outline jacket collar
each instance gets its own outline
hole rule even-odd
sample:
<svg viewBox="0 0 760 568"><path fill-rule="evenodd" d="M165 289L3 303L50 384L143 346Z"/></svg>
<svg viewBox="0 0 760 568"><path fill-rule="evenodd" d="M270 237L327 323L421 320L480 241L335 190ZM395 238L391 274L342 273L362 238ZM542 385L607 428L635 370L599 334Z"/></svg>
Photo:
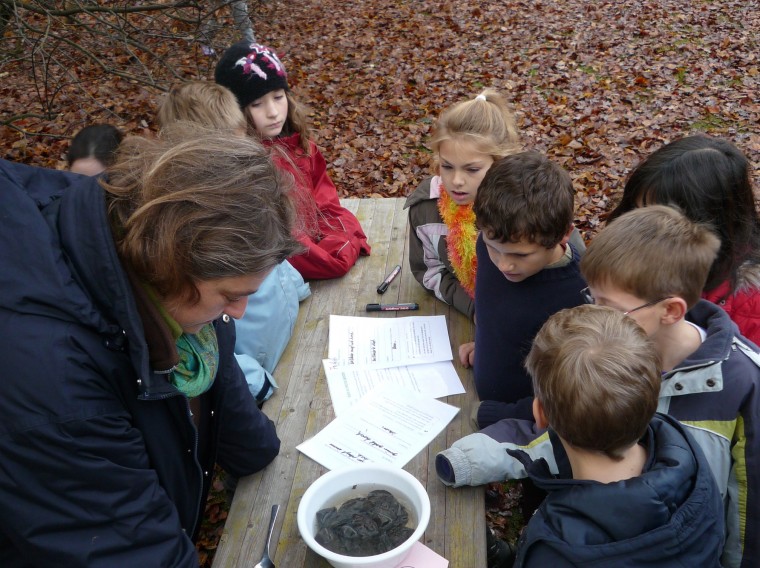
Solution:
<svg viewBox="0 0 760 568"><path fill-rule="evenodd" d="M300 144L301 136L299 133L289 134L291 135L280 136L273 139L264 139L263 142L265 146L270 146L275 144L285 146L289 151L294 152L300 148Z"/></svg>
<svg viewBox="0 0 760 568"><path fill-rule="evenodd" d="M691 444L675 420L663 415L655 415L641 441L647 449L647 462L642 476L607 484L587 480L561 479L550 474L541 460L530 465L527 471L535 484L552 494L552 499L545 502L545 516L549 519L562 516L552 514L552 510L570 512L577 519L601 520L600 525L617 540L632 538L669 522L672 511L668 508L680 506L688 500L691 494L683 488L691 488L699 467ZM617 513L610 503L616 501L613 495L618 492L621 504ZM565 527L562 522L554 527L560 534ZM633 502L638 507L635 511L629 510ZM628 514L619 514L628 509Z"/></svg>
<svg viewBox="0 0 760 568"><path fill-rule="evenodd" d="M170 358L172 345L167 345L163 328L159 327L157 333L146 334L144 327L151 329L158 323L151 316L150 307L145 305L122 265L117 252L107 215L105 191L94 178L88 183L82 183L65 192L61 200L58 223L62 248L67 256L80 286L88 293L92 301L92 310L101 316L106 323L98 331L114 337L127 337L126 347L136 372L139 397L144 399L175 395L179 392L168 382L166 375L155 371L165 371L173 365Z"/></svg>
<svg viewBox="0 0 760 568"><path fill-rule="evenodd" d="M718 361L722 361L729 357L735 336L739 334L738 328L725 311L713 303L706 300L699 300L686 315L687 320L706 330L707 336L705 340L699 348L678 365L676 366L675 371L709 365Z"/></svg>
<svg viewBox="0 0 760 568"><path fill-rule="evenodd" d="M150 365L154 372L167 375L175 369L179 362L179 357L175 337L166 322L164 318L137 277L131 269L125 267L142 325L143 330L148 348Z"/></svg>
<svg viewBox="0 0 760 568"><path fill-rule="evenodd" d="M707 331L707 337L699 348L673 369L663 374L658 411L666 412L669 404L669 397L721 391L723 387L722 362L729 358L738 329L725 311L711 302L701 299L686 315L687 320Z"/></svg>

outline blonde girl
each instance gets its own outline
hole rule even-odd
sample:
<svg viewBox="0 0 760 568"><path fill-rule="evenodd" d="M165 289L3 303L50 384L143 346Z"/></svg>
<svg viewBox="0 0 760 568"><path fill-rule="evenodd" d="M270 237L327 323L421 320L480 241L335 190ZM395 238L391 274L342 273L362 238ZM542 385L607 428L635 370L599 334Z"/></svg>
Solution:
<svg viewBox="0 0 760 568"><path fill-rule="evenodd" d="M471 318L474 312L474 287L477 264L475 250L477 231L472 206L480 183L491 165L498 159L520 151L520 143L513 115L505 99L492 89L486 89L474 98L454 105L443 112L435 126L431 144L436 157L437 175L424 180L407 199L405 206L409 208L410 238L409 265L419 283L438 298Z"/></svg>

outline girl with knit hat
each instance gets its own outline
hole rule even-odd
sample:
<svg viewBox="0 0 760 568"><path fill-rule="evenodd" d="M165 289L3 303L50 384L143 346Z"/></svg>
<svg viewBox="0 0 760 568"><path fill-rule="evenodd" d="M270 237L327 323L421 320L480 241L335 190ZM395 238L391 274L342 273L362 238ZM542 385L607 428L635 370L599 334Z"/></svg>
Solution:
<svg viewBox="0 0 760 568"><path fill-rule="evenodd" d="M232 91L248 121L249 134L258 138L266 145L278 148L272 156L278 168L290 172L294 177L298 191L296 196L299 224L296 236L307 249L305 253L290 257L289 261L305 279L325 279L343 276L353 266L360 255L368 255L371 251L366 237L355 215L340 205L337 191L326 170L326 161L310 136L310 131L301 108L290 91L284 66L273 50L265 46L242 40L227 49L216 66L215 81Z"/></svg>
<svg viewBox="0 0 760 568"><path fill-rule="evenodd" d="M409 208L410 238L409 262L411 270L419 283L438 298L468 316L473 318L476 263L475 246L478 232L472 207L480 183L491 165L500 158L521 151L514 118L506 102L496 91L488 89L472 99L455 104L444 111L436 123L431 143L436 157L438 175L425 179L407 199L405 206Z"/></svg>

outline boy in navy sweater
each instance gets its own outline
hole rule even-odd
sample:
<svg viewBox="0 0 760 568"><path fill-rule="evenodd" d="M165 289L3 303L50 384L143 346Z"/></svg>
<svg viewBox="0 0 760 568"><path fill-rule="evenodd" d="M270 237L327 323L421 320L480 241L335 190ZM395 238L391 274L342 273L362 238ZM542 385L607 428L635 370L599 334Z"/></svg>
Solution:
<svg viewBox="0 0 760 568"><path fill-rule="evenodd" d="M573 231L574 191L571 179L566 171L537 152L524 152L503 158L491 167L480 185L474 204L474 209L480 234L476 245L478 264L476 283L475 319L476 325L475 342L460 346L460 358L464 366L473 365L475 386L481 402L476 412L478 427L483 428L503 418L533 419L531 409L533 394L530 379L523 366L533 338L548 317L559 310L584 303L580 291L586 286L579 269L579 245L570 242Z"/></svg>

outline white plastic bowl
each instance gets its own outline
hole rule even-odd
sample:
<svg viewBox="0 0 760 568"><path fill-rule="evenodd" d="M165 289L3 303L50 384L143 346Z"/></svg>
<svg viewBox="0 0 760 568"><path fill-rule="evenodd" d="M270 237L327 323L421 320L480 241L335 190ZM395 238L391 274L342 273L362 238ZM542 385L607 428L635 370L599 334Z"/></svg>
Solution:
<svg viewBox="0 0 760 568"><path fill-rule="evenodd" d="M318 478L305 492L298 506L297 521L299 532L309 548L324 558L335 568L394 568L406 558L415 542L421 538L428 525L430 514L430 501L426 490L416 478L404 470L387 466L375 465L359 465L331 471ZM404 502L411 505L410 515L418 520L417 526L410 538L394 549L378 555L363 557L354 557L337 554L321 546L315 539L316 512L327 507L339 505L350 498L366 496L369 492L378 489L385 489Z"/></svg>

